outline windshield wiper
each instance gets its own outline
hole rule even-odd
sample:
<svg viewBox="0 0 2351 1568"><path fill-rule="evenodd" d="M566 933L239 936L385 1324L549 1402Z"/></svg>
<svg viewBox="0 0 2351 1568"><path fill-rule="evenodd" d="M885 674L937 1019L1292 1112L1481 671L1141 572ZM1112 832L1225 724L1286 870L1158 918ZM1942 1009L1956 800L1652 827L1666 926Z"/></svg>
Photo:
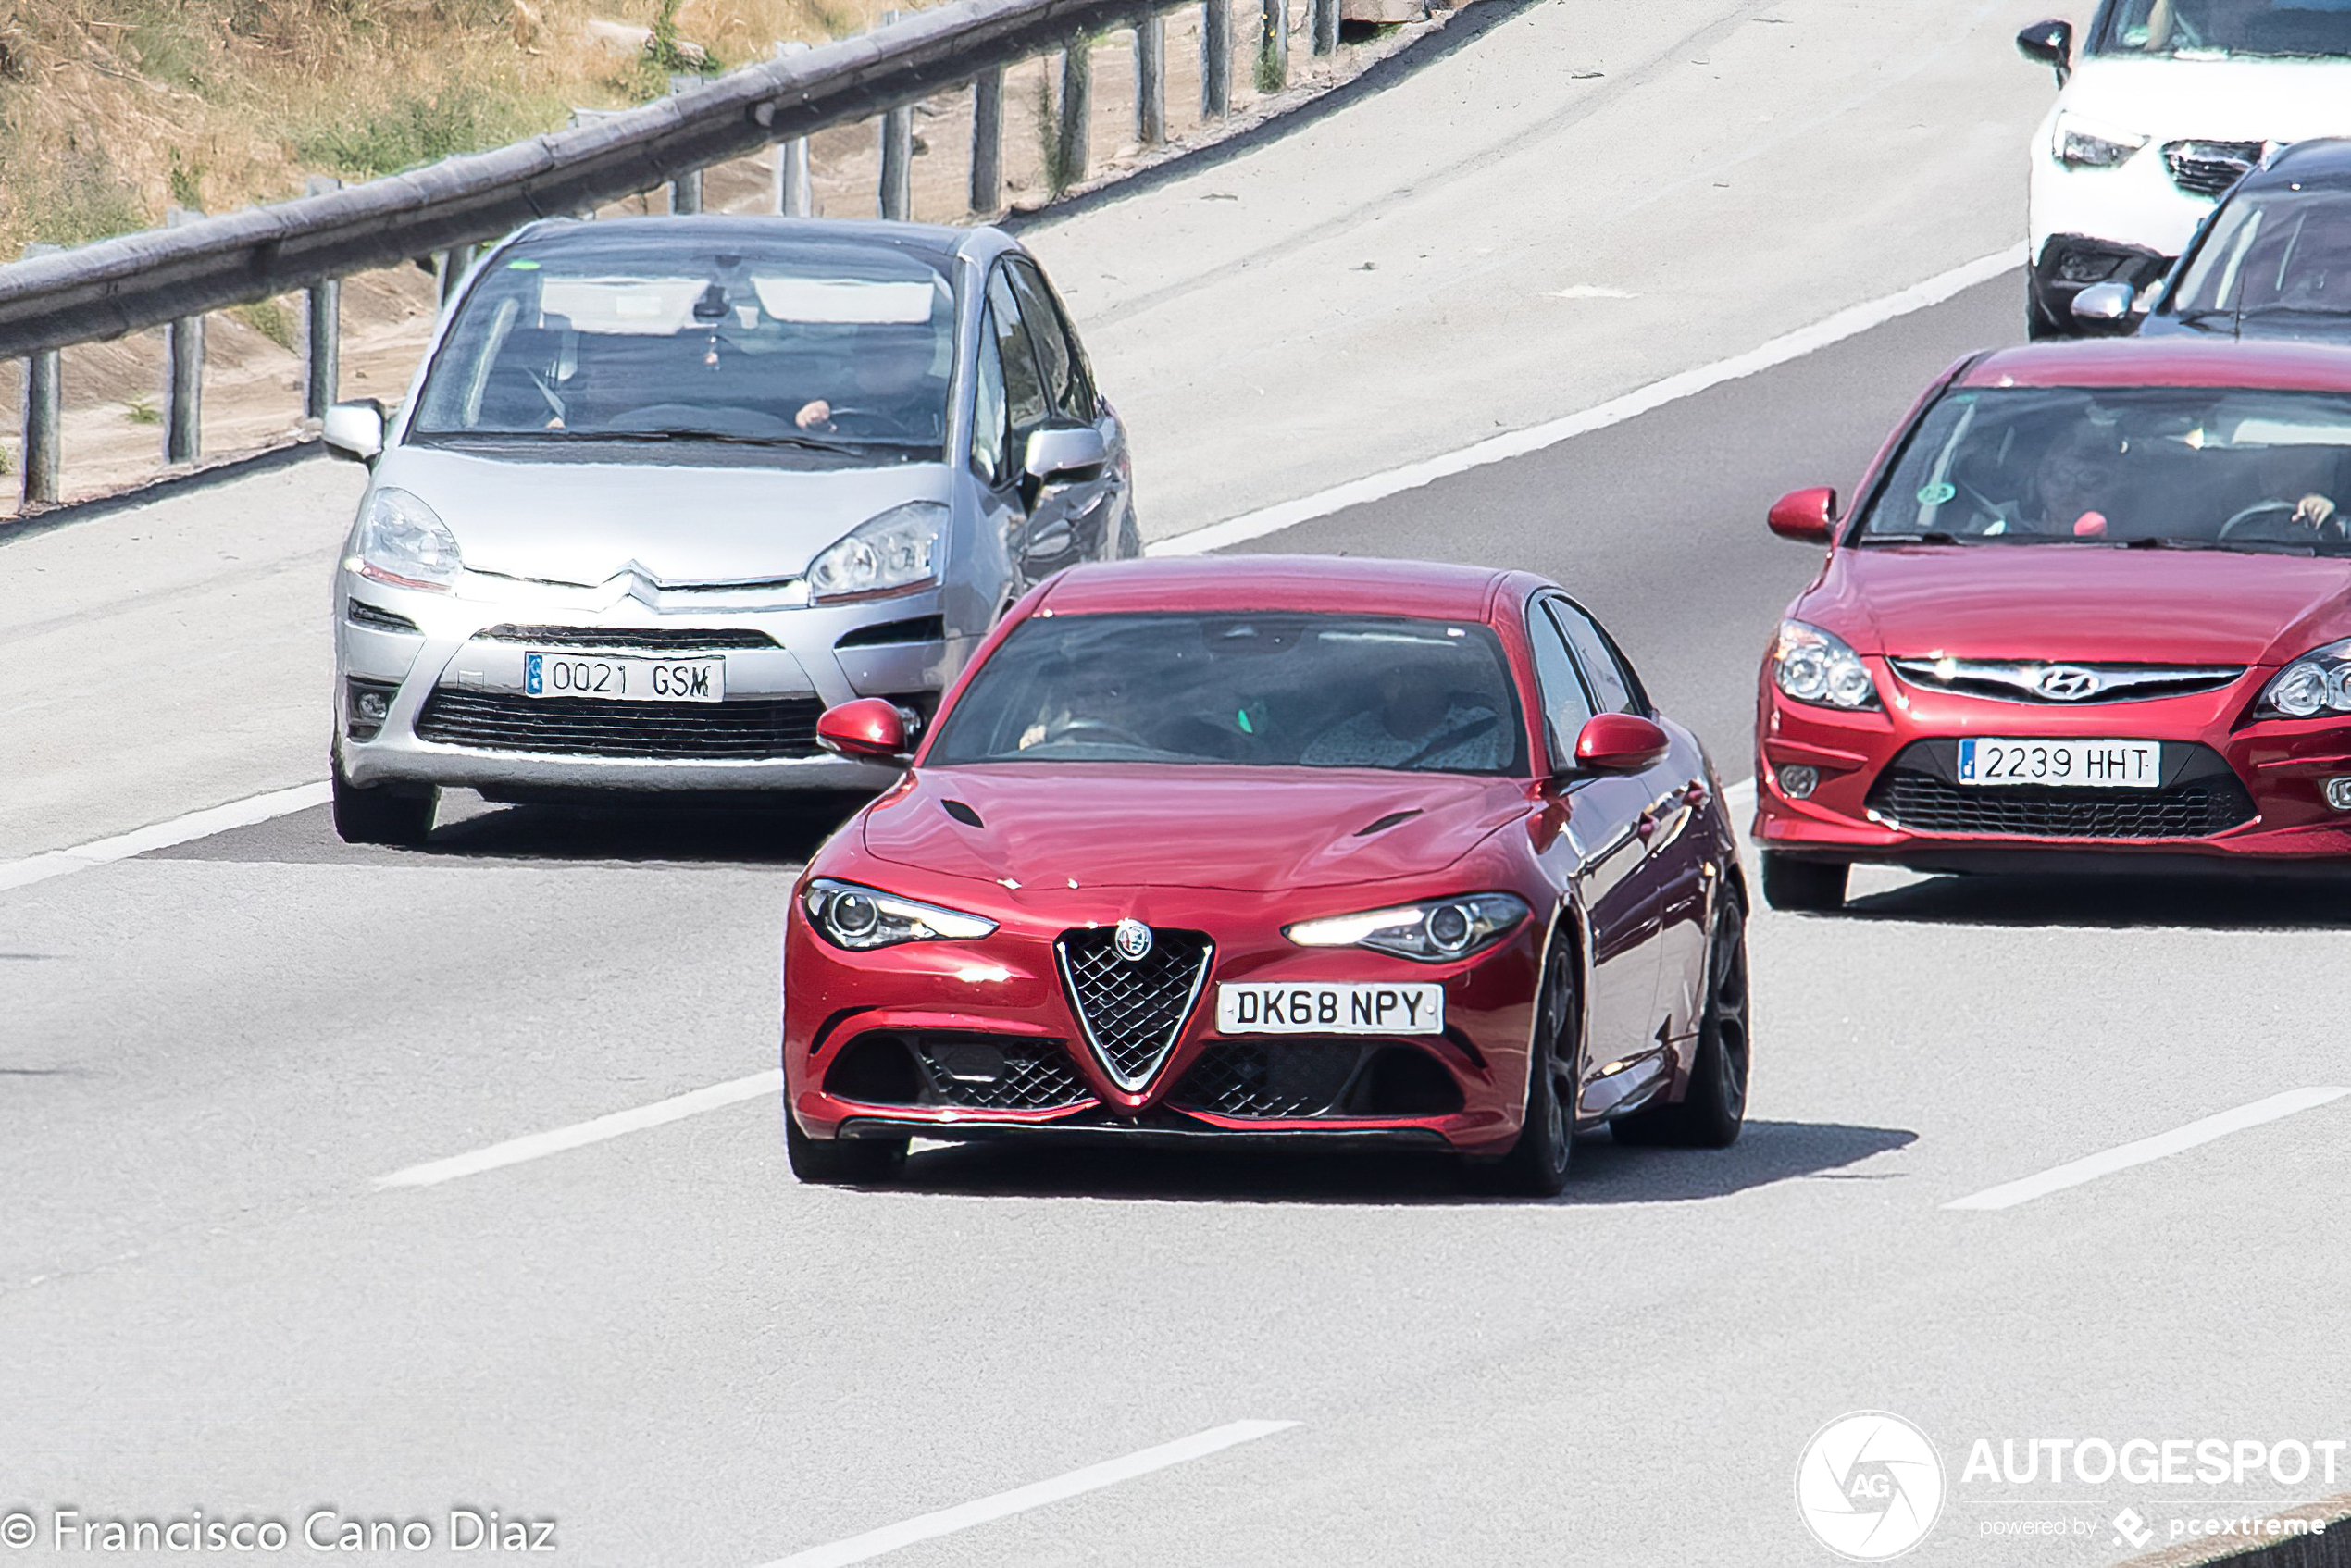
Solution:
<svg viewBox="0 0 2351 1568"><path fill-rule="evenodd" d="M1923 543L1940 545L1955 545L1961 542L1960 537L1947 530L1936 529L1905 534L1871 532L1863 536L1867 541L1880 543Z"/></svg>
<svg viewBox="0 0 2351 1568"><path fill-rule="evenodd" d="M2234 552L2315 555L2318 552L2316 543L2304 544L2289 541L2249 540L2202 540L2156 536L2131 539L2122 542L2124 548L2134 550L2171 550L2231 553Z"/></svg>
<svg viewBox="0 0 2351 1568"><path fill-rule="evenodd" d="M856 454L858 447L804 434L749 435L698 429L666 428L643 430L613 429L554 430L544 432L552 438L585 442L685 442L770 447L787 447L849 455Z"/></svg>

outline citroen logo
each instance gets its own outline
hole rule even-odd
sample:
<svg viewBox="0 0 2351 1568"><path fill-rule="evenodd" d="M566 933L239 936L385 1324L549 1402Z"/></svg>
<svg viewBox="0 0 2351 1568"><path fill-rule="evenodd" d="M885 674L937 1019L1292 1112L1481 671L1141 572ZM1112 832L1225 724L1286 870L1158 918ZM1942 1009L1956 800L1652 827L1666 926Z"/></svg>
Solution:
<svg viewBox="0 0 2351 1568"><path fill-rule="evenodd" d="M2044 668L2034 679L2034 688L2037 694L2048 700L2062 702L2079 702L2097 695L2105 684L2096 671L2079 666L2056 666Z"/></svg>
<svg viewBox="0 0 2351 1568"><path fill-rule="evenodd" d="M1120 919L1114 929L1113 940L1114 949L1122 958L1130 963L1139 963L1150 955L1154 944L1154 936L1150 927L1131 917Z"/></svg>

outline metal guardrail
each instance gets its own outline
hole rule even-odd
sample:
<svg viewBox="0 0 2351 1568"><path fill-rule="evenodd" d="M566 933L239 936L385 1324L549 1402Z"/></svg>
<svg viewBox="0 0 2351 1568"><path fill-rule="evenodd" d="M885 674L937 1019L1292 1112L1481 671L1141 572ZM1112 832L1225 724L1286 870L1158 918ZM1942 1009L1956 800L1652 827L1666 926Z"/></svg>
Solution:
<svg viewBox="0 0 2351 1568"><path fill-rule="evenodd" d="M303 290L308 293L305 413L317 418L334 397L339 278L351 273L436 256L445 294L474 248L538 218L591 212L596 205L669 185L672 212L700 211L702 169L778 144L777 211L805 217L812 209L805 138L820 130L880 115L884 120L880 217L906 217L914 101L939 90L975 84L970 209L987 215L1001 208L1003 74L1009 64L1062 51L1059 164L1064 180L1084 177L1091 102L1090 37L1130 26L1136 34L1138 139L1147 145L1165 138L1163 10L1201 0L959 0L847 40L797 47L637 109L583 118L571 128L349 187L316 179L305 198L215 217L176 212L169 226L63 251L39 245L0 270L0 355L26 361L22 498L27 510L58 500L58 349L160 325L169 328L165 462L183 465L197 456L204 316L213 310ZM1212 120L1230 113L1231 0L1204 0L1201 113ZM1289 0L1262 0L1261 76L1287 77ZM1304 0L1314 52L1336 50L1341 0Z"/></svg>

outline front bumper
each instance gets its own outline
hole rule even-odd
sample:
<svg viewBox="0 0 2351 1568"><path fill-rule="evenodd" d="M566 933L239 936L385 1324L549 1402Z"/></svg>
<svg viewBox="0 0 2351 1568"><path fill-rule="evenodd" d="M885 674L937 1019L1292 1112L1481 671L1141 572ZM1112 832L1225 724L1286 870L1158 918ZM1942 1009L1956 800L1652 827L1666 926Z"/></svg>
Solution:
<svg viewBox="0 0 2351 1568"><path fill-rule="evenodd" d="M785 936L782 1055L789 1113L815 1139L914 1136L962 1139L1040 1135L1166 1142L1366 1144L1499 1154L1514 1141L1523 1116L1529 1036L1544 934L1532 919L1497 946L1459 964L1431 966L1358 950L1301 950L1281 935L1282 923L1363 904L1360 890L1340 890L1332 908L1302 908L1300 898L1168 889L1015 893L1012 907L988 902L1001 927L983 940L920 942L863 953L840 951L816 936L795 901ZM1137 1091L1123 1090L1096 1053L1054 952L1064 933L1108 927L1130 914L1163 932L1206 932L1213 945L1205 977L1164 1062ZM1444 1033L1427 1036L1219 1034L1215 987L1229 981L1441 983L1447 1010ZM893 890L953 903L944 880Z"/></svg>
<svg viewBox="0 0 2351 1568"><path fill-rule="evenodd" d="M1920 870L2040 869L2095 862L2111 866L2351 867L2351 815L2328 805L2327 780L2351 775L2351 725L2244 718L2275 668L2256 666L2225 688L2190 696L2072 704L2002 701L1909 687L1878 656L1867 655L1885 708L1849 713L1788 702L1771 682L1767 669L1759 686L1757 845L1800 858L1898 865ZM2020 790L1996 787L1937 788L1960 736L2160 740L2167 757L2162 790ZM1795 765L1817 769L1819 784L1807 799L1789 794L1779 770Z"/></svg>
<svg viewBox="0 0 2351 1568"><path fill-rule="evenodd" d="M2093 282L2123 281L2143 292L2167 273L2215 205L2215 197L2182 188L2166 165L2164 141L2151 142L2120 166L2107 168L2068 167L2048 147L2053 126L2046 122L2037 135L2029 198L2030 276L2034 301L2048 318L2070 330L2073 297Z"/></svg>
<svg viewBox="0 0 2351 1568"><path fill-rule="evenodd" d="M814 744L814 717L825 708L861 696L887 696L927 713L973 645L944 635L939 590L840 605L812 606L749 593L638 595L498 581L491 590L472 581L455 595L398 589L342 573L335 592L335 753L342 774L355 785L455 785L516 795L581 790L874 790L888 785L895 770L825 753ZM535 647L591 657L598 653L724 660L725 702L674 704L532 698L524 694L524 654ZM387 704L379 719L360 710L363 700Z"/></svg>

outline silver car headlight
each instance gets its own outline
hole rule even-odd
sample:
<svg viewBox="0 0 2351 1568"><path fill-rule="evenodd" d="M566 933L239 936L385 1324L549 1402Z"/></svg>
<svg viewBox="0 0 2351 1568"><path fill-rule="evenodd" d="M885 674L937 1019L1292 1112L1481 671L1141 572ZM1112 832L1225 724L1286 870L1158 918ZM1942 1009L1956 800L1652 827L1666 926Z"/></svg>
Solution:
<svg viewBox="0 0 2351 1568"><path fill-rule="evenodd" d="M898 896L859 885L822 878L811 881L803 895L803 906L817 934L835 946L852 951L869 951L913 941L976 940L995 932L998 923L991 919Z"/></svg>
<svg viewBox="0 0 2351 1568"><path fill-rule="evenodd" d="M2294 718L2351 715L2351 638L2310 651L2288 665L2265 687L2257 712L2263 716Z"/></svg>
<svg viewBox="0 0 2351 1568"><path fill-rule="evenodd" d="M939 549L951 510L937 502L914 502L894 507L865 522L815 556L806 574L813 601L844 599L902 590L936 581Z"/></svg>
<svg viewBox="0 0 2351 1568"><path fill-rule="evenodd" d="M1879 699L1868 667L1852 649L1834 634L1797 620L1785 620L1770 656L1773 682L1782 692L1797 702L1848 710L1877 707Z"/></svg>
<svg viewBox="0 0 2351 1568"><path fill-rule="evenodd" d="M1320 948L1361 947L1429 963L1451 962L1492 947L1528 915L1528 905L1510 893L1491 892L1431 901L1301 922L1284 927L1288 940L1301 946Z"/></svg>
<svg viewBox="0 0 2351 1568"><path fill-rule="evenodd" d="M356 554L344 564L363 577L399 587L449 592L463 564L455 536L428 504L409 492L387 486L372 493L359 529Z"/></svg>
<svg viewBox="0 0 2351 1568"><path fill-rule="evenodd" d="M2097 123L2070 111L2059 115L2054 129L2053 152L2059 161L2071 168L2114 168L2123 163L2148 143L2148 136Z"/></svg>

